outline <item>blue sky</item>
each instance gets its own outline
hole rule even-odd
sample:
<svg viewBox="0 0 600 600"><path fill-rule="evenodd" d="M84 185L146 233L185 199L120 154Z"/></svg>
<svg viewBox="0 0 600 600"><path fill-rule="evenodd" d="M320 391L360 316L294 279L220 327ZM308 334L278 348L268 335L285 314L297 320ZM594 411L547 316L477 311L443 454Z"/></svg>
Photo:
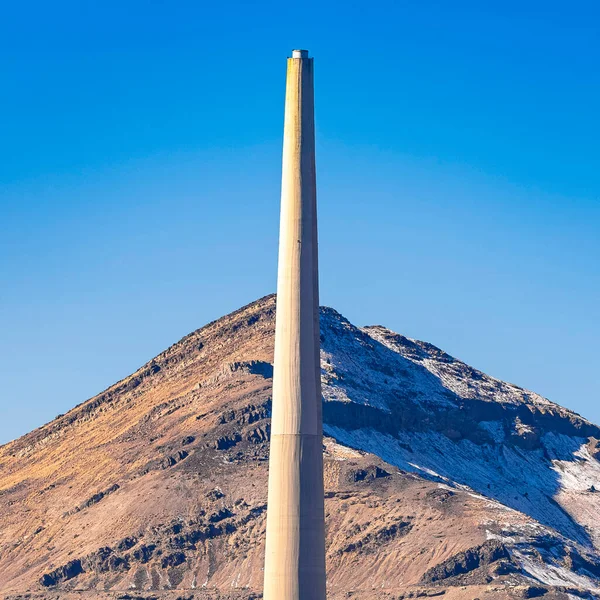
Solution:
<svg viewBox="0 0 600 600"><path fill-rule="evenodd" d="M598 374L600 326L600 150L599 8L597 2L424 2L171 2L27 2L6 4L0 20L0 140L0 443L19 436L114 383L195 328L275 289L285 59L293 47L307 47L315 58L322 299L359 325L380 323L409 336L427 340L490 374L534 390L600 423Z"/></svg>

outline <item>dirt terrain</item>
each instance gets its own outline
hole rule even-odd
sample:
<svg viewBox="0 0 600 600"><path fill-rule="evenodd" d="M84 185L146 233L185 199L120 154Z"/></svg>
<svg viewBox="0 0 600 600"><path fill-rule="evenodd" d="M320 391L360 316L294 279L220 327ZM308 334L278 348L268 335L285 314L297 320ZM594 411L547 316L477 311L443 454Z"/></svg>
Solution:
<svg viewBox="0 0 600 600"><path fill-rule="evenodd" d="M358 329L330 308L321 313L322 375L324 400L328 597L373 600L440 596L450 600L476 599L600 597L600 492L600 430L595 425L533 393L489 377L426 343L407 339L380 326ZM190 334L122 381L33 432L0 448L0 594L9 599L122 600L240 600L261 597L275 302L270 295Z"/></svg>

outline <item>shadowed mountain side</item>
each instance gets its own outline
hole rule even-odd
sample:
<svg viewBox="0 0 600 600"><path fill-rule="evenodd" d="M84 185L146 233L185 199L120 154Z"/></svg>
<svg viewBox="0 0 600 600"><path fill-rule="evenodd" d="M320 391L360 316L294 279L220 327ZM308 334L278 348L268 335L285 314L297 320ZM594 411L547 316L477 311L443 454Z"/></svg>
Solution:
<svg viewBox="0 0 600 600"><path fill-rule="evenodd" d="M522 390L522 403L500 403L481 398L481 391L475 398L463 397L448 387L443 380L421 364L425 353L419 353L417 360L410 360L369 335L372 328L358 329L333 310L325 307L322 318L322 348L325 358L323 367L325 387L324 420L328 434L352 447L377 454L400 468L442 481L462 484L531 516L535 519L586 545L591 545L590 535L554 498L560 487L561 473L552 461L582 461L577 453L586 441L581 435L600 437L600 429L580 417L546 401L535 404L526 403L531 393ZM445 364L458 363L466 377L477 383L487 377L428 344L429 355L434 351ZM421 343L403 338L403 345L411 351ZM598 468L596 482L600 482L600 468Z"/></svg>
<svg viewBox="0 0 600 600"><path fill-rule="evenodd" d="M490 378L428 344L401 337L381 327L358 329L332 309L321 309L322 371L326 431L341 443L326 440L325 465L329 598L347 598L349 591L364 600L435 595L464 600L485 595L486 600L543 595L548 599L567 600L567 593L589 598L600 582L599 529L600 489L598 428L573 413L520 388ZM26 436L0 447L0 592L15 598L27 591L39 599L178 598L168 590L187 590L182 597L198 600L255 598L261 588L275 306L274 296L267 296L192 333L122 381Z"/></svg>

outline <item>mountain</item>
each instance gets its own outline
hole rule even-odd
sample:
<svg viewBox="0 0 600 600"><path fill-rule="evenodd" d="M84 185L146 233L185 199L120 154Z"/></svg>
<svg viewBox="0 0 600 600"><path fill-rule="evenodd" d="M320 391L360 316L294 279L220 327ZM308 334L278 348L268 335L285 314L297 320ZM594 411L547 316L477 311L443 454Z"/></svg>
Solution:
<svg viewBox="0 0 600 600"><path fill-rule="evenodd" d="M381 326L357 328L333 309L321 308L321 332L329 599L393 599L438 596L453 600L543 597L547 599L600 598L600 428L574 413L532 393L479 372L432 345L404 337ZM192 333L117 384L22 438L0 447L0 593L11 599L240 599L261 598L275 302L269 295Z"/></svg>

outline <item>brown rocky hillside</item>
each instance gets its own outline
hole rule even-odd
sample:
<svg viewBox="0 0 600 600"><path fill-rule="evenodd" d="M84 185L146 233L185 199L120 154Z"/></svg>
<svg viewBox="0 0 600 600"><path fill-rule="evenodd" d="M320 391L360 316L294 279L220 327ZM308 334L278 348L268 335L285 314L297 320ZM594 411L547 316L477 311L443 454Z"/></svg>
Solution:
<svg viewBox="0 0 600 600"><path fill-rule="evenodd" d="M566 598L600 598L600 462L600 429L577 415L533 393L484 375L427 343L408 339L379 326L358 329L330 308L321 312L322 373L324 400L328 583L330 599L392 599L437 596L449 599ZM0 448L0 594L7 598L116 599L244 599L261 597L275 301L270 295L192 333L122 381L33 432Z"/></svg>

